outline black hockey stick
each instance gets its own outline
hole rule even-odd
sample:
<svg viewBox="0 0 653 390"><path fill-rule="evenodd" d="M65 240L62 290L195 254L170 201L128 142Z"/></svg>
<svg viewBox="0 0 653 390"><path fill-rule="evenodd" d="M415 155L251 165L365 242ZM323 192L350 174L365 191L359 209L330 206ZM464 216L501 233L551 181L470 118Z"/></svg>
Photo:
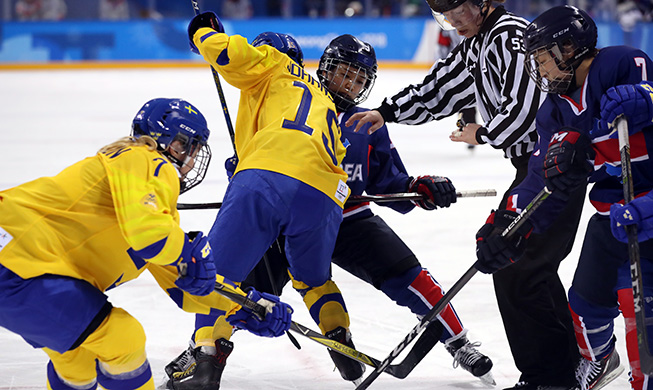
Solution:
<svg viewBox="0 0 653 390"><path fill-rule="evenodd" d="M624 226L626 230L628 238L628 249L633 296L637 335L637 340L642 373L648 375L653 375L653 359L649 347L644 304L643 285L640 254L637 230L637 226L633 224ZM630 152L629 137L627 120L621 117L616 120L619 144L622 172L621 176L623 185L624 200L626 205L634 199L634 194Z"/></svg>
<svg viewBox="0 0 653 390"><path fill-rule="evenodd" d="M215 84L219 97L222 108L224 114L227 127L231 141L235 156L236 154L235 137L235 133L233 128L224 93L220 80L219 76L217 72L213 66L210 66ZM191 3L195 13L195 15L199 15L200 11L199 6L197 1L191 0Z"/></svg>
<svg viewBox="0 0 653 390"><path fill-rule="evenodd" d="M386 371L391 362L443 311L452 299L471 279L476 274L477 270L473 265L465 273L438 302L406 336L399 344L373 372L362 382L356 388L356 390L367 389L371 384L382 372ZM530 203L506 229L502 232L502 236L509 237L523 224L552 192L545 186ZM408 361L406 357L402 362L398 364L396 369L407 376L412 370L422 359L430 349L426 349L419 345L419 340L412 348L408 355L413 357ZM412 353L416 348L422 349L419 352Z"/></svg>
<svg viewBox="0 0 653 390"><path fill-rule="evenodd" d="M348 199L347 203L361 203L368 202L383 203L399 201L421 200L425 197L421 194L411 192L409 193L401 193L370 195L353 195ZM215 202L211 203L199 203L195 204L187 203L177 203L177 209L180 210L214 209L222 207L222 202ZM456 193L458 198L487 197L496 196L497 192L493 189L486 189L484 190L476 190L460 191Z"/></svg>
<svg viewBox="0 0 653 390"><path fill-rule="evenodd" d="M336 352L367 365L376 368L382 362L355 349L331 339L311 329L293 321L291 324L290 330L323 345ZM236 303L251 310L255 315L261 319L265 317L267 308L253 301L247 297L236 292L231 288L221 283L216 282L215 287L215 291ZM402 379L406 377L401 375L401 369L394 365L390 365L385 370L385 372L398 378Z"/></svg>

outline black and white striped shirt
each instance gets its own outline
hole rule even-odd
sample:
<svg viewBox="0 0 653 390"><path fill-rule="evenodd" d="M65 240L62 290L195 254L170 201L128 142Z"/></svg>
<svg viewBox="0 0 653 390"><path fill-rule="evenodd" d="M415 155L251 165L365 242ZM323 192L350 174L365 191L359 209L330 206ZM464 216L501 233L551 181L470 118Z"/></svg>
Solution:
<svg viewBox="0 0 653 390"><path fill-rule="evenodd" d="M487 143L498 149L502 149L507 158L520 157L532 151L537 138L535 127L536 111L547 95L541 93L524 68L525 55L522 48L523 33L529 22L506 11L502 6L498 6L487 18L476 36L463 40L447 57L436 62L420 85L411 85L392 97L386 98L378 109L386 122L394 122L411 125L421 124L456 114L463 108L476 106L484 122L483 126L477 131L476 138L479 143Z"/></svg>

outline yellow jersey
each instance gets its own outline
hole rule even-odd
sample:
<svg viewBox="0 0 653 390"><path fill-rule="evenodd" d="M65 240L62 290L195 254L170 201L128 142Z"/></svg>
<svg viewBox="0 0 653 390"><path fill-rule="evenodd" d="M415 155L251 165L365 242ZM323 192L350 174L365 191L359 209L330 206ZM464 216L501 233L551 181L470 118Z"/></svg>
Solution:
<svg viewBox="0 0 653 390"><path fill-rule="evenodd" d="M135 278L148 268L160 284L184 310L208 313L212 306L227 312L237 306L213 293L206 297L195 297L176 288L174 282L177 277L176 266L165 266L176 261L180 256L186 237L179 225L179 215L176 207L180 184L178 172L167 158L145 146L130 146L113 153L99 154L80 161L52 177L44 177L0 192L0 264L25 279L47 274L60 275L85 280L103 292Z"/></svg>
<svg viewBox="0 0 653 390"><path fill-rule="evenodd" d="M208 28L200 28L194 37L194 41L203 56L228 83L241 90L238 112L235 128L235 144L239 161L236 172L247 169L261 169L280 173L297 179L321 191L342 207L349 194L349 189L346 184L347 175L339 166L345 154L345 147L341 140L341 133L333 101L325 87L285 54L268 45L252 47L244 37L220 33Z"/></svg>

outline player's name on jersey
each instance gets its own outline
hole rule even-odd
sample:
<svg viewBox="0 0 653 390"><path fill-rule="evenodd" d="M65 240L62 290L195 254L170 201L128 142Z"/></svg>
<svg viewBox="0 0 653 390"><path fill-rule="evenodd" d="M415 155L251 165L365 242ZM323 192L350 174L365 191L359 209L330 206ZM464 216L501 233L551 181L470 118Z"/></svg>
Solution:
<svg viewBox="0 0 653 390"><path fill-rule="evenodd" d="M325 95L330 97L325 87L316 79L309 74L305 72L305 69L294 62L291 62L287 68L291 75L295 76L301 79L307 83L319 88L321 92Z"/></svg>

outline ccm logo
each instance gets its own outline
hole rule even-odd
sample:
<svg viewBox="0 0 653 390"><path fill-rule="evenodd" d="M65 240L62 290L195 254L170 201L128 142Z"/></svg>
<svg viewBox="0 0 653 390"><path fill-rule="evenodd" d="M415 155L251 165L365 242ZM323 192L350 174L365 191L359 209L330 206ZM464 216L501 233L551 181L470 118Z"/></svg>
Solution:
<svg viewBox="0 0 653 390"><path fill-rule="evenodd" d="M569 31L571 29L568 27L554 34L553 37L554 39L565 33Z"/></svg>
<svg viewBox="0 0 653 390"><path fill-rule="evenodd" d="M183 124L180 124L180 127L185 130L189 131L190 133L195 134L196 132L195 130Z"/></svg>

